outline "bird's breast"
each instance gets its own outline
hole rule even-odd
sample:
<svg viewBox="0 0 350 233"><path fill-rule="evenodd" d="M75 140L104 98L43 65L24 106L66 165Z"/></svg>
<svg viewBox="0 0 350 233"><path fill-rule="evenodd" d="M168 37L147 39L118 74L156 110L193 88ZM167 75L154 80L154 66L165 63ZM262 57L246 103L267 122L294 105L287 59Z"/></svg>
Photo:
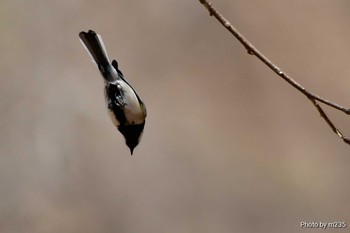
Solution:
<svg viewBox="0 0 350 233"><path fill-rule="evenodd" d="M130 125L141 124L145 122L146 113L141 105L137 96L133 89L123 80L120 79L113 82L112 86L110 86L105 90L110 94L106 94L106 99L108 103L112 103L109 109L109 115L112 121L117 127L121 124Z"/></svg>
<svg viewBox="0 0 350 233"><path fill-rule="evenodd" d="M121 80L116 81L121 87L125 103L124 110L125 115L126 119L129 124L140 124L144 122L145 118L145 113L142 108L138 99L133 89L125 82Z"/></svg>

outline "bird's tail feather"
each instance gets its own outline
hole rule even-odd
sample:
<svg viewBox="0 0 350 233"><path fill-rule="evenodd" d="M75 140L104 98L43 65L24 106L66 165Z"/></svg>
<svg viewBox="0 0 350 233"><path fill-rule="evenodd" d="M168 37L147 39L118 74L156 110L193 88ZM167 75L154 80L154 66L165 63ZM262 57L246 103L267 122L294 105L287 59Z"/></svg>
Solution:
<svg viewBox="0 0 350 233"><path fill-rule="evenodd" d="M109 61L107 53L102 39L100 35L91 30L90 29L87 33L83 31L79 33L80 40L90 56L92 60L99 68L102 64L102 66L109 65Z"/></svg>

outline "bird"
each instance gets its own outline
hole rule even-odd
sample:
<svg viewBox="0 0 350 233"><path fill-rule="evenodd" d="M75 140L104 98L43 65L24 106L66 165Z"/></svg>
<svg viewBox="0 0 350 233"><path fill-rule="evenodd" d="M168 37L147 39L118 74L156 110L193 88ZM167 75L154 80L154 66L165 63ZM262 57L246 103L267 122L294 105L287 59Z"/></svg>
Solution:
<svg viewBox="0 0 350 233"><path fill-rule="evenodd" d="M104 80L105 88L105 97L109 115L113 123L124 137L126 145L128 146L131 155L133 155L134 149L139 143L141 139L145 125L145 121L147 114L146 106L141 99L132 86L127 82L118 66L118 62L114 60L110 63L105 46L103 42L102 37L93 30L89 30L88 32L81 31L78 35L83 46L87 51L91 58L92 62L96 64Z"/></svg>

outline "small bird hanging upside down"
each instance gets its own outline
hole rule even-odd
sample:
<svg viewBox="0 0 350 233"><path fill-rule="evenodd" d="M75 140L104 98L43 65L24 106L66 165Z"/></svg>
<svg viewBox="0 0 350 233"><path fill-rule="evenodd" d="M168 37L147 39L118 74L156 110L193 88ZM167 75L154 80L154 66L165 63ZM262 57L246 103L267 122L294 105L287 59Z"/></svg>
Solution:
<svg viewBox="0 0 350 233"><path fill-rule="evenodd" d="M119 70L117 61L114 60L110 63L103 41L100 35L91 30L87 32L83 31L79 33L80 40L88 52L92 59L92 60L97 66L105 82L105 94L107 105L111 119L114 124L123 135L132 155L135 148L139 143L142 135L145 124L145 119L147 114L145 105L144 104L136 92L125 79L121 71Z"/></svg>

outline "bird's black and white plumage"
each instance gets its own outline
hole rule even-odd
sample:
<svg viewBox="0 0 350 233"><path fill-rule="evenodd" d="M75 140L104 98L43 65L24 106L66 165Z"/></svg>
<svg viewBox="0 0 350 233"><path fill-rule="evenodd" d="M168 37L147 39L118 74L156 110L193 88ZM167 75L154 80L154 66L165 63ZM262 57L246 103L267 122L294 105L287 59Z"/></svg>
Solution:
<svg viewBox="0 0 350 233"><path fill-rule="evenodd" d="M113 60L110 64L108 57L103 41L100 35L91 30L87 32L80 32L79 35L81 42L88 52L92 60L97 66L105 81L105 93L107 105L109 112L109 114L114 124L123 135L132 155L135 147L139 144L145 124L146 112L146 107L136 92L125 79L121 71L119 70L117 61Z"/></svg>

